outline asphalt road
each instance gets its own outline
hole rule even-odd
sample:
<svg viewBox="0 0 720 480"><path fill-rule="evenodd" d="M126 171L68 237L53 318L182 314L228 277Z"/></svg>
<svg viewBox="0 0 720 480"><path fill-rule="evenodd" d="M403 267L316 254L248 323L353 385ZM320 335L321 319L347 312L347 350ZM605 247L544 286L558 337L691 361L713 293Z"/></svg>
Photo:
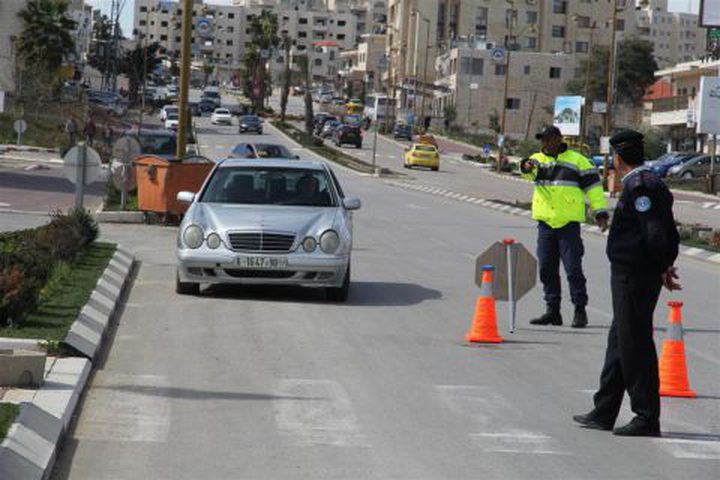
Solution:
<svg viewBox="0 0 720 480"><path fill-rule="evenodd" d="M532 185L519 179L496 174L480 164L462 160L462 154L472 152L470 148L461 145L440 141L441 155L441 170L437 172L422 169L404 170L402 166L404 149L410 143L404 140L394 141L380 135L377 139L375 161L377 165L407 174L406 180L427 186L440 188L475 197L506 202L529 202L532 195ZM700 199L698 196L677 191L674 195L676 201L675 210L676 218L685 223L700 223L720 230L720 197L706 196ZM351 146L342 147L344 152L372 164L373 158L373 133L366 132L362 150ZM303 114L302 98L298 97L289 97L288 112ZM279 109L279 99L276 95L270 100L273 108ZM610 199L610 205L614 206L616 200Z"/></svg>
<svg viewBox="0 0 720 480"><path fill-rule="evenodd" d="M92 379L75 426L60 451L53 479L413 479L639 479L716 478L720 467L720 350L720 268L684 258L678 262L684 291L671 297L664 292L656 316L658 347L668 318L664 302L672 297L685 301L686 346L691 383L700 396L696 399L662 399L664 439L618 438L607 432L586 431L573 424L571 415L588 411L599 376L610 317L609 276L602 236L586 236L585 269L589 279L591 325L585 330L529 327L527 319L542 310L539 286L520 302L516 334L507 334L505 304L498 304L499 327L508 342L495 346L470 346L464 342L478 291L472 282L475 256L494 241L511 236L532 248L536 236L533 222L462 202L388 186L381 178L362 176L335 168L347 194L361 196L365 205L355 216L354 280L348 304L327 304L319 292L281 288L215 288L197 297L178 297L174 292L176 228L155 226L103 225L102 238L120 242L138 255L139 270L108 351ZM202 126L201 142L215 158L222 158L234 143L258 137L236 134L234 128ZM284 141L270 132L262 140ZM625 404L620 421L631 418ZM571 313L565 305L566 325Z"/></svg>

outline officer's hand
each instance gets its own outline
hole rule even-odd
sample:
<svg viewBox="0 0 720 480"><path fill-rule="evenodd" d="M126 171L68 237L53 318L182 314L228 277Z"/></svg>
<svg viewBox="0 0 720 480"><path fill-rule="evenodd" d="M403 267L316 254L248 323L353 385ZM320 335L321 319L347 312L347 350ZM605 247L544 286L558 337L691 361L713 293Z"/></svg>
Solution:
<svg viewBox="0 0 720 480"><path fill-rule="evenodd" d="M609 225L609 217L605 215L597 216L596 220L601 232L605 232L608 229Z"/></svg>
<svg viewBox="0 0 720 480"><path fill-rule="evenodd" d="M529 173L537 166L537 162L535 160L528 158L521 160L520 165L521 171L524 173Z"/></svg>
<svg viewBox="0 0 720 480"><path fill-rule="evenodd" d="M682 288L680 284L675 280L679 280L679 276L676 267L669 267L665 272L661 274L662 283L667 289L671 291L676 290L681 290Z"/></svg>

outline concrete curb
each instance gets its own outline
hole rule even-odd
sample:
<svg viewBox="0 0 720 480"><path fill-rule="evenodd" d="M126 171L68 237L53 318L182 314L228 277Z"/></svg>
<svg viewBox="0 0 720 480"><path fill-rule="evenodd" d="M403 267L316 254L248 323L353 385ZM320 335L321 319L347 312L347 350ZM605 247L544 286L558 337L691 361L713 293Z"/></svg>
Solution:
<svg viewBox="0 0 720 480"><path fill-rule="evenodd" d="M134 265L134 257L119 245L109 264L98 281L95 288L86 304L71 327L64 340L68 344L93 360L99 350L110 322L116 310L118 302L124 292Z"/></svg>
<svg viewBox="0 0 720 480"><path fill-rule="evenodd" d="M65 338L65 342L90 358L73 357L56 359L45 378L42 386L35 394L31 402L23 405L20 413L0 446L0 480L44 480L50 475L61 438L68 429L92 368L91 362L97 354L111 319L116 311L118 302L125 290L134 267L134 256L118 245L117 250L99 280L95 289ZM21 345L29 341L14 339L0 339L0 344L6 342ZM36 339L31 343L38 344Z"/></svg>
<svg viewBox="0 0 720 480"><path fill-rule="evenodd" d="M20 414L11 427L5 439L0 446L0 477L4 480L40 480L48 478L55 460L59 442L69 425L73 414L86 384L91 367L90 361L83 358L65 358L56 360L45 379L43 386L39 389L31 403L23 405Z"/></svg>
<svg viewBox="0 0 720 480"><path fill-rule="evenodd" d="M59 153L59 148L52 148L32 146L16 145L8 144L0 145L0 152L5 151L15 151L32 152L55 153Z"/></svg>
<svg viewBox="0 0 720 480"><path fill-rule="evenodd" d="M510 214L529 218L531 215L531 211L517 207L472 196L447 190L441 188L422 185L412 184L405 182L389 180L385 180L385 184L396 187L440 196L455 200L473 204ZM680 245L680 255L681 255L712 264L720 265L720 253L715 252L694 247L689 247ZM583 231L596 235L603 236L607 236L609 232L601 232L598 226L582 224Z"/></svg>
<svg viewBox="0 0 720 480"><path fill-rule="evenodd" d="M145 213L138 211L112 211L98 210L95 215L96 219L99 223L117 223L140 224L145 223Z"/></svg>

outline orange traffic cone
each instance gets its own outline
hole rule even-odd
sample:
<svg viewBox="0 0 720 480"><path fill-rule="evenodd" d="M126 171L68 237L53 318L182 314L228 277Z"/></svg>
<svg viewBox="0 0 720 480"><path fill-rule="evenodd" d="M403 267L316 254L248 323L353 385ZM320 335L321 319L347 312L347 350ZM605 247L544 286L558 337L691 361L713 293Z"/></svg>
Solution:
<svg viewBox="0 0 720 480"><path fill-rule="evenodd" d="M466 340L470 342L491 343L501 343L505 340L499 336L497 328L495 301L493 294L493 278L494 266L490 265L484 265L482 278L480 295L477 300L475 312L472 324L470 331L466 335Z"/></svg>
<svg viewBox="0 0 720 480"><path fill-rule="evenodd" d="M682 318L681 308L684 303L677 301L671 301L667 303L671 309L669 315L669 325L663 345L659 364L660 396L685 397L691 398L697 395L690 387L688 378L683 337Z"/></svg>

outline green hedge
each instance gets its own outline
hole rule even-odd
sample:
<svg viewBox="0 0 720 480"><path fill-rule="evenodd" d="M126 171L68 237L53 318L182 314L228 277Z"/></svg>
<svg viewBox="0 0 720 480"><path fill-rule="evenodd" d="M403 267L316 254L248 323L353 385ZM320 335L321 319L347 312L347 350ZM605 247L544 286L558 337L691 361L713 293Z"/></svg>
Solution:
<svg viewBox="0 0 720 480"><path fill-rule="evenodd" d="M67 214L55 213L48 224L37 228L0 234L0 326L15 325L20 324L27 314L36 308L40 295L56 265L72 261L80 251L96 239L99 232L97 223L85 210L72 210Z"/></svg>

